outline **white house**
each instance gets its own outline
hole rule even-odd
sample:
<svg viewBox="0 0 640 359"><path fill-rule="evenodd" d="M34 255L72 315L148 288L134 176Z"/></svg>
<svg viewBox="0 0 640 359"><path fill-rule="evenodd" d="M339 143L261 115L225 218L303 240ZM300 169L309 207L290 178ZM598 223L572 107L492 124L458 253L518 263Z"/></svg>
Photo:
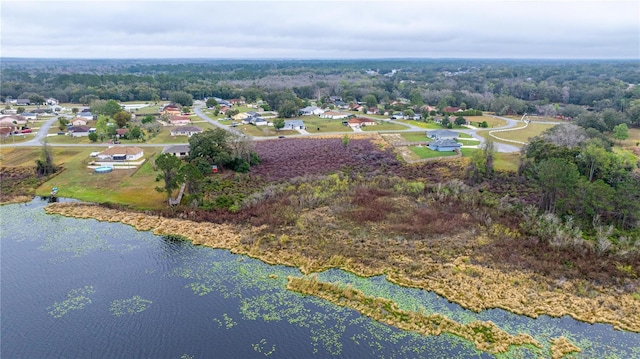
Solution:
<svg viewBox="0 0 640 359"><path fill-rule="evenodd" d="M194 134L201 133L203 132L203 129L199 127L195 126L180 126L174 128L170 131L171 136L185 136L190 137Z"/></svg>
<svg viewBox="0 0 640 359"><path fill-rule="evenodd" d="M427 131L426 135L430 138L438 140L454 140L458 138L458 132L447 130L434 130L432 131Z"/></svg>
<svg viewBox="0 0 640 359"><path fill-rule="evenodd" d="M53 98L49 98L46 100L46 104L50 106L54 106L59 104L59 101L57 99Z"/></svg>
<svg viewBox="0 0 640 359"><path fill-rule="evenodd" d="M346 118L351 115L347 113L345 113L334 111L327 111L320 115L321 118L332 119L342 119Z"/></svg>
<svg viewBox="0 0 640 359"><path fill-rule="evenodd" d="M308 106L303 108L299 110L300 115L304 116L319 115L323 114L325 111L322 109L316 106Z"/></svg>
<svg viewBox="0 0 640 359"><path fill-rule="evenodd" d="M169 146L164 149L163 149L162 153L169 153L174 155L177 157L182 158L189 155L189 152L190 148L189 144L180 144L182 145L177 145Z"/></svg>
<svg viewBox="0 0 640 359"><path fill-rule="evenodd" d="M70 131L71 136L74 137L81 137L88 136L90 132L90 128L87 126L80 125L82 126L74 126Z"/></svg>
<svg viewBox="0 0 640 359"><path fill-rule="evenodd" d="M114 161L132 161L140 159L144 154L142 149L138 147L134 146L112 146L106 150L99 153L97 157L101 160Z"/></svg>
<svg viewBox="0 0 640 359"><path fill-rule="evenodd" d="M281 129L286 130L303 130L306 128L302 120L285 120L285 126Z"/></svg>

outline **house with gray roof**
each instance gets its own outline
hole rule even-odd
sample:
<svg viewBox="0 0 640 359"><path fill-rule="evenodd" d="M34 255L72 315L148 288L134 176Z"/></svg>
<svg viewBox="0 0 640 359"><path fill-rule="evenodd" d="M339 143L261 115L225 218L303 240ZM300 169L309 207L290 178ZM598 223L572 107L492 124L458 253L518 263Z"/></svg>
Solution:
<svg viewBox="0 0 640 359"><path fill-rule="evenodd" d="M287 120L286 119L284 128L281 129L286 130L302 130L306 129L306 125L305 127L303 120Z"/></svg>
<svg viewBox="0 0 640 359"><path fill-rule="evenodd" d="M440 140L453 140L457 139L459 135L458 132L447 130L435 130L431 131L427 131L426 136L433 139Z"/></svg>
<svg viewBox="0 0 640 359"><path fill-rule="evenodd" d="M195 134L204 132L202 131L204 130L200 127L194 126L181 126L173 128L170 132L171 136L185 136L190 137Z"/></svg>
<svg viewBox="0 0 640 359"><path fill-rule="evenodd" d="M317 115L321 115L325 111L320 108L316 106L308 106L299 110L300 115L305 116Z"/></svg>
<svg viewBox="0 0 640 359"><path fill-rule="evenodd" d="M460 149L462 145L454 140L438 140L428 143L428 147L432 150L444 152L447 151L455 151Z"/></svg>
<svg viewBox="0 0 640 359"><path fill-rule="evenodd" d="M181 158L185 157L189 155L190 148L189 144L181 144L179 145L174 145L166 147L163 149L162 153L169 153L174 155L177 157Z"/></svg>

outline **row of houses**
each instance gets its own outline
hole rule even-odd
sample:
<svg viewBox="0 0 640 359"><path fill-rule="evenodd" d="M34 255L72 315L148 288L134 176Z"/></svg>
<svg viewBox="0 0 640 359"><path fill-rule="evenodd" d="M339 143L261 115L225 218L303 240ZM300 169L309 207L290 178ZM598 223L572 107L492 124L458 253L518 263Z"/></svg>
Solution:
<svg viewBox="0 0 640 359"><path fill-rule="evenodd" d="M15 99L7 100L7 103L12 104L19 106L28 106L32 104L31 100L27 98L23 98L19 99ZM59 104L58 100L54 98L49 98L45 100L45 104L50 106L54 106Z"/></svg>

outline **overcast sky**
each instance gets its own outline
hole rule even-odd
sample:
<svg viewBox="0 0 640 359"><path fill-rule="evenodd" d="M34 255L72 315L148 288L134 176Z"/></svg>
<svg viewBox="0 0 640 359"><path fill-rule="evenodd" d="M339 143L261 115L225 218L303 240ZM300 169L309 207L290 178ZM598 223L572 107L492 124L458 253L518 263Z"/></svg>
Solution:
<svg viewBox="0 0 640 359"><path fill-rule="evenodd" d="M640 59L640 1L485 1L334 1L259 2L183 1L70 1L4 1L0 1L1 57L88 58L204 58L261 59L392 58L517 58L606 59Z"/></svg>

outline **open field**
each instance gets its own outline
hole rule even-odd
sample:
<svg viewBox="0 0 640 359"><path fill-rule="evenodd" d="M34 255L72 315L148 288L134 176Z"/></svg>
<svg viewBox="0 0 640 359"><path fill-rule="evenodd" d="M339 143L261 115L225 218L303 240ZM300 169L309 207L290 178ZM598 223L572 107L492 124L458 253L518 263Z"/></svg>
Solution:
<svg viewBox="0 0 640 359"><path fill-rule="evenodd" d="M465 146L472 146L477 145L481 142L479 140L475 139L466 139L464 138L460 139L460 138L456 141L458 142Z"/></svg>
<svg viewBox="0 0 640 359"><path fill-rule="evenodd" d="M305 124L307 128L306 130L310 133L338 132L352 132L351 128L342 124L343 120L325 119L321 118L317 116L305 116L300 118Z"/></svg>
<svg viewBox="0 0 640 359"><path fill-rule="evenodd" d="M440 129L444 128L440 125L434 122L427 122L411 120L395 120L396 122L409 124L414 126L432 130Z"/></svg>
<svg viewBox="0 0 640 359"><path fill-rule="evenodd" d="M16 143L25 142L34 138L35 137L35 133L28 133L26 134L19 134L7 137L0 138L0 144L11 144Z"/></svg>
<svg viewBox="0 0 640 359"><path fill-rule="evenodd" d="M623 147L639 146L640 140L640 129L638 128L630 128L629 131L629 138L626 140L621 142ZM617 144L620 141L616 141Z"/></svg>
<svg viewBox="0 0 640 359"><path fill-rule="evenodd" d="M365 126L361 128L364 131L385 131L404 130L408 129L407 127L399 124L389 122L385 122L379 121L376 125L372 126Z"/></svg>
<svg viewBox="0 0 640 359"><path fill-rule="evenodd" d="M506 121L496 118L488 116L469 116L465 118L469 121L469 123L472 125L477 127L478 123L480 123L484 121L486 121L490 129L491 128L500 127L506 125Z"/></svg>
<svg viewBox="0 0 640 359"><path fill-rule="evenodd" d="M400 137L401 136L408 141L415 142L419 142L430 141L431 139L427 137L425 131L420 131L422 132L406 132L400 133Z"/></svg>
<svg viewBox="0 0 640 359"><path fill-rule="evenodd" d="M506 139L524 142L528 142L531 138L536 136L540 134L544 131L550 128L556 126L551 124L538 124L531 122L527 127L520 130L509 131L494 133L495 136Z"/></svg>

